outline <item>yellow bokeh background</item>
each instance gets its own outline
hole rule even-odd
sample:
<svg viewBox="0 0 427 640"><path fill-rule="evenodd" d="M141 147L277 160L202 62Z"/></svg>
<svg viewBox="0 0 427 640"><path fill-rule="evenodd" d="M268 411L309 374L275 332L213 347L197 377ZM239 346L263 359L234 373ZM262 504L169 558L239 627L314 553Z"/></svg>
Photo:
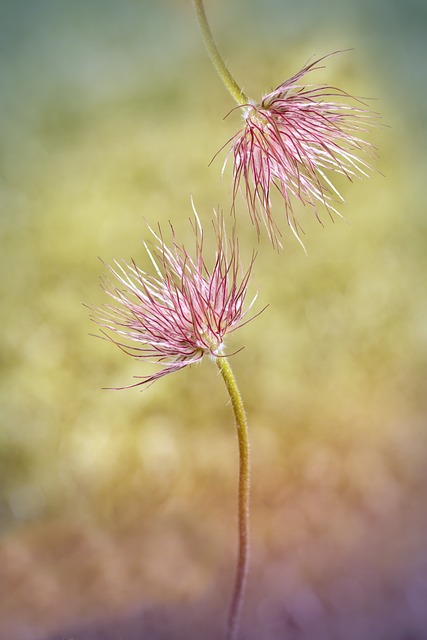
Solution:
<svg viewBox="0 0 427 640"><path fill-rule="evenodd" d="M90 624L142 611L167 611L176 628L200 608L222 626L231 586L236 548L237 449L230 407L220 378L210 361L162 379L144 391L102 389L128 385L146 369L104 341L95 340L86 305L106 302L98 281L105 262L119 257L146 265L142 242L148 237L146 225L172 222L181 238L190 243L191 195L202 219L208 221L213 208L229 210L231 169L220 176L224 154L208 163L241 124L233 104L208 62L189 2L28 2L1 4L2 53L0 85L2 90L0 188L1 341L0 508L0 638L45 640ZM312 78L368 98L382 120L370 139L380 151L371 179L342 184L344 221L325 218L323 227L303 208L297 210L305 232L306 256L284 225L284 250L277 255L262 237L259 246L242 201L237 206L238 233L245 259L256 245L258 253L251 286L265 312L229 338L229 352L246 347L231 360L248 413L252 450L252 567L243 625L248 638L294 637L311 639L384 637L400 624L403 631L421 632L426 621L421 604L426 595L427 332L425 179L426 175L426 14L422 2L402 3L299 3L233 0L206 4L213 28L230 67L249 95L258 98L297 71L311 56L354 47L328 60L327 67ZM180 638L179 632L164 632L164 637Z"/></svg>

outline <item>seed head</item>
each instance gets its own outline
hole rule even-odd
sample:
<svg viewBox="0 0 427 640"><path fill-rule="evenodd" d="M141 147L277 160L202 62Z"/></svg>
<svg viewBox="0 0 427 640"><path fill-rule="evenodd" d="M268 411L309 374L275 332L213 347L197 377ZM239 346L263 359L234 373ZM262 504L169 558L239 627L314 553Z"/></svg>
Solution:
<svg viewBox="0 0 427 640"><path fill-rule="evenodd" d="M104 336L115 344L126 353L140 360L149 360L163 366L155 374L137 377L140 381L131 386L137 386L152 382L163 376L200 361L205 354L215 358L224 355L224 340L227 335L250 320L245 319L257 296L244 308L251 271L255 257L253 253L248 269L243 271L240 263L239 246L233 229L232 235L227 239L223 216L215 216L212 224L217 247L213 259L209 265L205 257L204 234L197 213L192 225L195 241L194 258L179 241L171 224L171 245L166 245L160 225L156 231L149 228L155 240L151 248L145 243L145 248L153 266L154 274L145 273L135 262L114 261L114 266L109 266L110 277L101 278L103 288L115 303L93 308L92 320L102 327Z"/></svg>
<svg viewBox="0 0 427 640"><path fill-rule="evenodd" d="M329 55L303 67L300 71L263 98L260 104L250 103L237 108L243 108L244 127L227 144L232 144L226 162L231 155L233 159L233 209L239 190L243 194L253 223L259 235L260 223L264 224L273 245L280 246L280 231L272 212L271 191L274 186L283 200L287 222L298 239L302 229L294 213L293 204L294 199L311 208L319 222L319 205L324 207L330 215L339 213L334 206L334 202L343 198L328 176L329 172L339 173L352 181L355 176L367 176L371 167L365 156L375 155L373 146L359 137L373 126L376 115L364 107L363 103L341 90L327 85L304 85L299 82L307 73L322 68L319 64Z"/></svg>

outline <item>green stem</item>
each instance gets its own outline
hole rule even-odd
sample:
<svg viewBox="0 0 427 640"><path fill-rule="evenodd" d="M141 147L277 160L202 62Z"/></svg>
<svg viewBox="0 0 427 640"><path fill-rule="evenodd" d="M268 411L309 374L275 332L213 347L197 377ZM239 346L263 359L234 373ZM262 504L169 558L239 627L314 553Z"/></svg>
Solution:
<svg viewBox="0 0 427 640"><path fill-rule="evenodd" d="M239 105L243 105L248 104L248 98L243 91L238 85L227 68L223 59L217 47L208 23L203 3L203 0L194 0L195 8L200 28L205 45L212 63L229 92Z"/></svg>
<svg viewBox="0 0 427 640"><path fill-rule="evenodd" d="M250 545L249 538L249 521L250 467L249 444L247 422L242 399L229 363L225 357L216 357L216 363L226 385L232 404L236 425L239 449L239 478L238 501L238 557L234 589L229 614L227 640L236 640L238 635L240 613L243 601L248 567Z"/></svg>

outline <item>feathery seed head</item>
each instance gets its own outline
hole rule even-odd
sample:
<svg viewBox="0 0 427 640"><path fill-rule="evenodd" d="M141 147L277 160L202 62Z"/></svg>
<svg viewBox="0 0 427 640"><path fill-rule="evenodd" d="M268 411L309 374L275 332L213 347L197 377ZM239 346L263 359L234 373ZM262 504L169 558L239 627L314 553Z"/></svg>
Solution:
<svg viewBox="0 0 427 640"><path fill-rule="evenodd" d="M223 215L214 215L213 228L216 241L216 251L212 263L207 263L204 246L204 233L196 213L192 228L195 239L194 258L176 238L174 228L170 225L172 240L169 247L166 243L159 225L157 232L149 228L154 238L154 248L145 247L153 266L154 274L148 274L137 266L135 262L115 261L115 267L109 266L110 278L102 278L102 287L114 302L93 309L94 313L92 320L105 329L104 336L134 358L158 363L164 367L152 375L139 377L140 382L129 386L137 386L152 382L165 375L200 361L205 354L216 358L223 354L225 336L249 321L245 319L256 298L245 306L248 285L255 257L254 253L246 272L241 268L238 241L234 232L227 239Z"/></svg>
<svg viewBox="0 0 427 640"><path fill-rule="evenodd" d="M281 233L272 212L271 191L275 187L283 200L288 224L297 237L302 229L293 211L293 200L297 198L302 204L310 207L319 221L319 205L325 207L329 214L335 213L340 215L333 205L335 200L344 200L328 176L329 172L337 172L352 181L354 177L366 176L371 167L365 157L375 155L375 148L359 136L368 131L374 124L376 114L363 107L359 101L343 91L328 85L306 85L298 83L307 73L320 68L319 63L329 56L325 56L305 66L300 71L263 98L260 104L249 103L243 106L244 127L229 141L232 145L226 159L233 156L233 209L239 190L243 194L253 223L259 235L261 223L265 225L273 246L281 246L280 239Z"/></svg>

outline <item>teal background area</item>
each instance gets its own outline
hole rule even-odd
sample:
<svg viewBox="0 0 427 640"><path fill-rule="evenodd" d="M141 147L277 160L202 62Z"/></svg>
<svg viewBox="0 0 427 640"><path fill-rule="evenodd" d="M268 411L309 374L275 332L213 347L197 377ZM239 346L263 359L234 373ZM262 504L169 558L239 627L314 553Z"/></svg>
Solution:
<svg viewBox="0 0 427 640"><path fill-rule="evenodd" d="M213 207L229 209L231 168L220 178L224 154L208 166L213 156L241 125L233 104L207 60L190 1L6 0L0 3L0 376L0 639L45 640L70 634L76 640L95 636L94 621L103 623L102 637L133 637L136 611L170 620L172 631L158 630L159 637L185 638L183 618L202 610L194 625L202 638L221 631L230 592L235 551L236 444L226 394L210 361L165 378L146 390L108 391L102 388L125 386L146 369L110 345L89 335L97 331L84 305L106 302L98 283L104 260L132 258L149 269L141 242L147 238L146 223L172 224L190 246L191 195L202 219L208 221ZM278 256L262 237L259 246L242 201L238 207L238 230L244 260L258 247L251 292L259 291L259 308L270 305L261 316L229 338L229 352L246 347L231 360L247 407L252 443L252 566L241 637L271 639L284 636L306 640L425 637L426 613L427 323L426 273L427 5L423 1L371 0L291 3L279 0L206 0L206 9L219 46L237 81L256 99L277 86L314 56L351 49L334 57L312 78L366 98L383 122L371 137L380 154L370 180L339 184L347 204L342 209L345 219L319 225L305 209L299 209L307 257L283 225L285 249ZM108 621L124 618L121 630Z"/></svg>

